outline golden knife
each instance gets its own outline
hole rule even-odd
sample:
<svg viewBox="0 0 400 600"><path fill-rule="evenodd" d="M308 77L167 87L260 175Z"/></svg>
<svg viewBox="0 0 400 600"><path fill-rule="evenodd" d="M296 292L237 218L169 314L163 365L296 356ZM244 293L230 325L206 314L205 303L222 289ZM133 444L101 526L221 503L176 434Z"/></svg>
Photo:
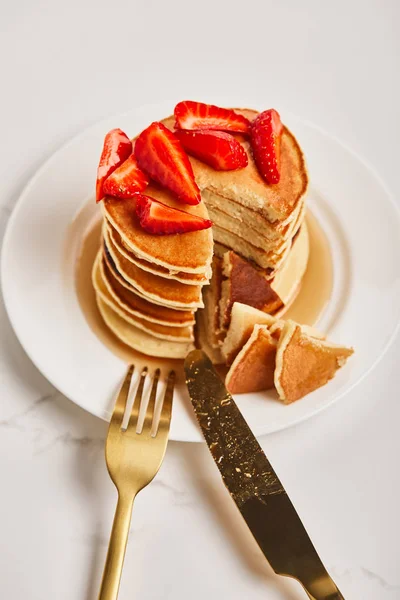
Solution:
<svg viewBox="0 0 400 600"><path fill-rule="evenodd" d="M235 403L206 354L200 350L195 350L188 355L185 361L186 381L193 406L203 434L226 486L261 549L271 566L277 574L294 578L301 583L311 600L345 600L323 565L295 509L275 472Z"/></svg>

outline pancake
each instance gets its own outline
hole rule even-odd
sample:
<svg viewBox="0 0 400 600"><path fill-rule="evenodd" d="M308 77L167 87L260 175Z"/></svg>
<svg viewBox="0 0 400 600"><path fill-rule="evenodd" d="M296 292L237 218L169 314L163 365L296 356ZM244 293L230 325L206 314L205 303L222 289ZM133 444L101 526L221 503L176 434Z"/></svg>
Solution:
<svg viewBox="0 0 400 600"><path fill-rule="evenodd" d="M140 225L134 207L134 200L120 200L115 198L107 197L103 200L104 215L121 237L125 245L136 255L140 258L170 270L189 273L208 274L213 252L212 228L183 234L167 235L155 235L147 233ZM146 189L146 194L169 206L208 219L207 209L204 203L194 206L190 206L176 200L172 194L154 184L150 184Z"/></svg>
<svg viewBox="0 0 400 600"><path fill-rule="evenodd" d="M247 342L240 351L233 362L226 376L225 384L229 392L233 394L255 392L269 389L274 386L274 375L277 343L265 326L255 325L250 337Z"/></svg>
<svg viewBox="0 0 400 600"><path fill-rule="evenodd" d="M303 154L297 141L293 134L284 126L281 139L281 150L280 183L273 185L268 185L260 174L253 158L249 141L241 135L235 135L236 139L242 144L248 156L248 164L245 168L234 171L217 171L197 159L190 157L197 184L201 190L208 190L219 194L236 202L241 205L258 213L269 221L283 221L289 217L306 194L308 183L308 176ZM252 120L258 115L257 111L244 109L236 109L234 110ZM175 122L174 116L162 122L172 130Z"/></svg>
<svg viewBox="0 0 400 600"><path fill-rule="evenodd" d="M103 254L102 260L100 264L103 279L109 292L117 303L131 314L152 322L168 326L181 327L191 326L195 321L193 311L183 311L161 306L148 301L126 287L121 283L119 278L113 270L112 265L108 257Z"/></svg>
<svg viewBox="0 0 400 600"><path fill-rule="evenodd" d="M246 241L234 234L226 230L214 225L213 228L213 233L214 239L217 243L221 244L229 249L234 249L235 252L247 259L251 260L261 268L265 269L269 268L275 270L280 267L290 251L291 245L291 239L279 248L279 253L269 252Z"/></svg>
<svg viewBox="0 0 400 600"><path fill-rule="evenodd" d="M98 307L103 319L110 330L124 343L130 347L148 356L164 357L180 359L184 359L191 350L195 348L191 342L174 342L157 338L152 335L137 328L123 319L97 295L96 299Z"/></svg>
<svg viewBox="0 0 400 600"><path fill-rule="evenodd" d="M108 251L118 271L125 280L140 294L151 301L165 306L189 309L191 309L203 306L201 291L201 286L186 285L174 280L169 281L166 283L164 278L144 270L134 264L123 256L113 242L106 227L103 231L104 241Z"/></svg>
<svg viewBox="0 0 400 600"><path fill-rule="evenodd" d="M303 221L305 209L303 204L301 209L294 220L291 222L290 227L286 228L286 232L285 236L279 236L275 235L271 236L271 232L267 228L260 229L246 223L243 219L234 217L228 214L220 208L208 207L210 217L214 225L229 231L250 243L267 251L279 252L279 250L286 243L295 236Z"/></svg>
<svg viewBox="0 0 400 600"><path fill-rule="evenodd" d="M262 325L266 326L274 339L278 341L285 325L285 321L277 318L275 315L270 315L247 305L235 302L232 308L230 324L225 338L222 344L221 350L227 364L230 365L246 343L250 337L256 325ZM324 340L326 336L314 328L306 325L301 325L302 331L309 336L317 339Z"/></svg>
<svg viewBox="0 0 400 600"><path fill-rule="evenodd" d="M93 270L93 284L96 292L107 305L111 308L122 318L136 327L153 335L160 338L175 341L194 341L193 326L177 327L151 322L131 312L116 301L114 297L110 292L102 275L102 271L100 267L102 260L100 253L95 262Z"/></svg>
<svg viewBox="0 0 400 600"><path fill-rule="evenodd" d="M247 305L267 313L272 314L284 306L281 299L272 287L270 282L266 279L264 273L256 268L248 262L232 251L225 253L223 260L223 279L221 287L221 296L219 304L219 311L220 319L219 326L221 330L226 330L230 322L232 306L236 302Z"/></svg>
<svg viewBox="0 0 400 600"><path fill-rule="evenodd" d="M283 329L278 343L276 361L276 369L274 379L276 388L280 398L285 404L291 403L324 385L333 378L337 370L344 365L346 361L353 353L353 349L332 344L326 341L318 340L306 334L299 325L291 321L287 321Z"/></svg>
<svg viewBox="0 0 400 600"><path fill-rule="evenodd" d="M200 285L208 283L211 276L211 268L208 274L202 274L175 272L145 260L138 257L127 248L118 232L114 229L110 223L105 222L105 227L107 228L108 234L115 247L121 255L138 267L144 270L164 278L175 280L188 285Z"/></svg>
<svg viewBox="0 0 400 600"><path fill-rule="evenodd" d="M222 352L227 364L230 365L251 336L255 325L259 325L263 324L268 326L273 325L276 321L275 317L249 306L235 302L232 307L230 324L225 338L221 348Z"/></svg>
<svg viewBox="0 0 400 600"><path fill-rule="evenodd" d="M264 234L266 239L279 239L283 240L291 237L291 233L294 226L301 213L305 211L305 197L300 201L289 217L284 221L277 221L273 224L267 220L258 213L231 200L214 192L207 190L202 190L202 198L207 206L208 210L212 209L220 212L227 216L238 220L249 227L255 229L259 232Z"/></svg>

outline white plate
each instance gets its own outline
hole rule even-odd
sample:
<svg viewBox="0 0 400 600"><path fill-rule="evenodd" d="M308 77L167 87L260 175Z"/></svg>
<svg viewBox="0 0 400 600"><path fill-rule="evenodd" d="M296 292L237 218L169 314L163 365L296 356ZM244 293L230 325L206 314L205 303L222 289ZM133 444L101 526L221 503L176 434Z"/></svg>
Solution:
<svg viewBox="0 0 400 600"><path fill-rule="evenodd" d="M20 341L33 362L52 383L70 399L97 416L108 420L114 395L126 366L104 346L88 325L81 311L74 289L74 266L81 235L68 250L65 263L65 244L72 222L94 190L96 167L105 132L114 127L120 127L132 136L154 120L171 113L171 105L150 106L108 119L88 129L54 154L35 175L22 194L10 219L4 241L2 259L2 280L5 302L11 322ZM254 433L258 436L284 428L309 417L343 396L367 374L382 356L393 336L400 319L400 215L383 184L366 164L341 144L313 126L284 114L283 118L299 139L307 158L312 185L309 195L309 205L325 230L332 248L334 268L334 293L320 324L334 342L354 345L356 354L329 384L293 405L285 407L269 393L243 395L238 398L239 404ZM201 441L202 437L191 412L184 385L180 384L176 394L171 432L172 440ZM94 203L87 213L88 220L95 211Z"/></svg>

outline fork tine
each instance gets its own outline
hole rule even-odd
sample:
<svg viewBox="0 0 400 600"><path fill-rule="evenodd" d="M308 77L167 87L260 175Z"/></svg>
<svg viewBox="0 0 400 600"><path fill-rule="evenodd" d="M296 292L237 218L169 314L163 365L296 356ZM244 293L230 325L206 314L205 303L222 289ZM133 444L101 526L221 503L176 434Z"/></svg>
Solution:
<svg viewBox="0 0 400 600"><path fill-rule="evenodd" d="M146 411L145 418L143 424L142 433L150 433L151 431L154 415L155 407L157 392L157 388L160 375L160 370L161 369L157 368L154 374L153 382L149 400Z"/></svg>
<svg viewBox="0 0 400 600"><path fill-rule="evenodd" d="M132 429L132 428L136 430L139 416L142 397L143 393L144 385L148 370L146 365L142 370L139 383L132 408L131 413L128 424L127 429Z"/></svg>
<svg viewBox="0 0 400 600"><path fill-rule="evenodd" d="M134 371L134 366L132 363L128 368L125 378L122 384L118 395L115 404L113 412L110 423L114 427L121 427L124 416L131 383L132 375Z"/></svg>
<svg viewBox="0 0 400 600"><path fill-rule="evenodd" d="M173 395L176 375L172 369L168 376L167 384L162 407L157 433L161 432L167 434L169 430L172 410Z"/></svg>

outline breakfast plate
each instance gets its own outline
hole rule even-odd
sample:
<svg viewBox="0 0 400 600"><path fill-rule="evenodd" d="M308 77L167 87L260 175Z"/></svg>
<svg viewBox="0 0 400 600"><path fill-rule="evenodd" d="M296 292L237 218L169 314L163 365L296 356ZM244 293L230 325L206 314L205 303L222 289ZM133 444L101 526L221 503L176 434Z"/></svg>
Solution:
<svg viewBox="0 0 400 600"><path fill-rule="evenodd" d="M100 328L98 314L90 310L90 269L87 270L87 294L85 288L86 274L81 270L77 281L77 264L82 251L82 243L88 231L93 231L101 216L93 200L96 168L105 132L117 126L133 135L155 120L172 112L173 102L143 107L98 123L75 138L53 155L34 176L21 195L9 222L3 245L1 269L5 303L11 323L24 349L41 372L68 398L95 415L108 420L117 387L122 379L126 366L123 355ZM311 416L346 394L377 364L395 335L400 319L400 220L398 210L382 182L368 165L338 141L313 125L283 112L281 116L300 142L308 163L311 183L307 199L310 219L318 224L329 245L332 270L332 289L318 321L318 327L337 343L354 346L355 354L330 383L290 406L281 405L273 392L239 395L237 400L252 430L258 436L285 428ZM181 362L143 357L137 353L134 361L137 367L147 363L150 370L160 365L165 373L171 366L179 372L171 430L171 440L200 441L202 437L193 416L183 380ZM306 292L302 290L291 310L295 312L307 299ZM314 291L308 289L309 299Z"/></svg>

